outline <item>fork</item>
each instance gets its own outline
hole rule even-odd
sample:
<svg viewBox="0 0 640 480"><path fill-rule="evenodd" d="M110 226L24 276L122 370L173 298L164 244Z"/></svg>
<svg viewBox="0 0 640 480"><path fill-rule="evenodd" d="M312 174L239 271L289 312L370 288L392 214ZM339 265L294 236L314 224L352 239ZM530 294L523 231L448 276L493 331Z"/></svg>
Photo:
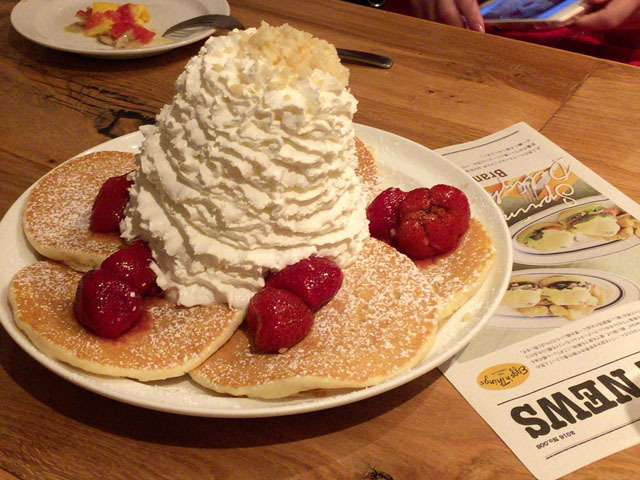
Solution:
<svg viewBox="0 0 640 480"><path fill-rule="evenodd" d="M207 14L188 19L172 26L165 31L162 36L166 36L181 31L196 27L205 26L218 28L228 30L238 29L243 30L245 29L241 22L234 17L228 15L214 14Z"/></svg>
<svg viewBox="0 0 640 480"><path fill-rule="evenodd" d="M163 33L162 37L171 36L176 37L185 36L191 34L194 28L205 26L227 30L231 30L235 29L244 30L245 28L241 22L234 17L228 15L216 14L206 14L189 19L172 26ZM390 68L394 63L392 59L388 57L373 53L346 49L336 48L338 55L342 61L360 63L386 69Z"/></svg>

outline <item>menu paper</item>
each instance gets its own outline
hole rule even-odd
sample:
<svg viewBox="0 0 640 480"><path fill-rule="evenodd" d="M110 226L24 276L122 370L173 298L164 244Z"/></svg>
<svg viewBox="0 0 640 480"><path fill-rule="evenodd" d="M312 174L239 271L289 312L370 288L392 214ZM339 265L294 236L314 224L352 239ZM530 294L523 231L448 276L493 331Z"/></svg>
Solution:
<svg viewBox="0 0 640 480"><path fill-rule="evenodd" d="M538 480L554 480L595 461L640 442L640 268L640 206L524 122L479 140L435 151L467 171L475 181L481 184L503 211L512 236L514 265L509 288L495 313L464 350L439 368Z"/></svg>

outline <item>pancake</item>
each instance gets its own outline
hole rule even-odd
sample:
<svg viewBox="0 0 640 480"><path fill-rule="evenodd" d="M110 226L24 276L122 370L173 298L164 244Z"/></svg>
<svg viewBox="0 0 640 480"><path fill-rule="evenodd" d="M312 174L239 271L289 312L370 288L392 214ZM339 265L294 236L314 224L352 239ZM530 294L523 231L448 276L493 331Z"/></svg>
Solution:
<svg viewBox="0 0 640 480"><path fill-rule="evenodd" d="M370 203L381 190L381 186L378 174L377 164L371 152L361 140L357 136L355 140L356 146L356 152L358 160L358 164L355 170L356 173L361 180L365 191L365 195L367 199L367 203Z"/></svg>
<svg viewBox="0 0 640 480"><path fill-rule="evenodd" d="M119 248L123 243L117 234L94 233L89 230L90 215L94 200L102 184L110 177L124 174L135 168L135 155L131 153L106 151L90 154L69 160L44 176L36 185L30 194L26 204L23 219L24 232L29 242L37 252L48 258L60 261L80 271L87 271L98 267L105 258Z"/></svg>
<svg viewBox="0 0 640 480"><path fill-rule="evenodd" d="M117 234L94 233L89 230L90 215L94 200L103 183L110 177L125 174L135 168L135 155L127 152L111 151L103 151L72 159L55 168L40 180L29 195L23 218L23 228L28 241L36 251L47 258L59 261L79 271L88 271L99 267L104 259L124 244ZM357 174L363 181L365 192L369 200L373 198L373 192L378 186L377 166L374 158L361 140L355 138L358 161Z"/></svg>
<svg viewBox="0 0 640 480"><path fill-rule="evenodd" d="M10 299L16 323L39 349L50 356L92 373L128 377L145 381L178 376L188 371L196 382L217 392L261 398L280 398L315 389L361 388L382 382L415 366L431 349L438 327L479 289L495 257L490 238L479 221L473 218L456 251L431 261L416 263L383 242L369 237L355 264L344 270L343 286L334 299L317 312L311 333L297 345L282 354L263 354L255 347L242 322L244 314L219 304L189 308L179 307L159 298L145 299L143 320L116 340L100 338L90 333L77 323L72 312L73 297L81 274L55 262L43 261L25 268L15 276L10 288ZM94 268L122 244L115 235L92 234L88 229L91 206L102 183L111 176L123 174L135 167L133 155L120 152L101 152L67 162L42 179L29 198L24 223L29 240L40 253L84 271ZM356 137L358 162L357 173L362 179L366 197L371 201L381 189L375 160L365 145ZM68 218L58 227L59 214L50 205L60 205Z"/></svg>
<svg viewBox="0 0 640 480"><path fill-rule="evenodd" d="M426 277L431 287L442 298L440 324L448 318L474 295L485 280L493 264L495 253L490 236L482 224L476 218L471 218L468 229L463 236L455 250L430 260L416 262L422 275Z"/></svg>
<svg viewBox="0 0 640 480"><path fill-rule="evenodd" d="M309 334L299 343L282 354L264 354L253 344L245 326L241 327L230 340L190 374L196 382L216 392L262 398L281 398L311 389L344 388L360 388L376 384L404 372L418 363L430 349L435 338L437 321L441 313L438 305L442 299L429 287L427 277L420 275L416 266L409 258L383 242L369 237L355 263L343 271L344 277L343 285L335 297L315 314L314 324Z"/></svg>
<svg viewBox="0 0 640 480"><path fill-rule="evenodd" d="M152 297L143 301L143 317L129 330L115 340L98 337L88 331L78 323L73 314L72 307L78 282L82 274L62 264L50 261L41 261L24 268L15 275L10 285L9 298L16 324L39 350L51 357L92 373L120 377L127 377L145 381L181 376L201 363L231 336L242 320L242 311L234 311L221 304L188 308L179 307L160 297Z"/></svg>

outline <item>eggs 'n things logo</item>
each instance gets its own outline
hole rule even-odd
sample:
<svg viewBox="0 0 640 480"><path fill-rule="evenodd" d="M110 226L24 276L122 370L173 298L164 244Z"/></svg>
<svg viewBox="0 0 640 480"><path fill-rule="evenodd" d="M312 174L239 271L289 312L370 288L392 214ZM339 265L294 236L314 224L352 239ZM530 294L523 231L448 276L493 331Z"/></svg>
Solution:
<svg viewBox="0 0 640 480"><path fill-rule="evenodd" d="M484 389L493 390L503 390L515 387L523 383L528 378L530 370L525 365L518 363L506 363L490 367L482 371L478 376L476 380L478 385Z"/></svg>

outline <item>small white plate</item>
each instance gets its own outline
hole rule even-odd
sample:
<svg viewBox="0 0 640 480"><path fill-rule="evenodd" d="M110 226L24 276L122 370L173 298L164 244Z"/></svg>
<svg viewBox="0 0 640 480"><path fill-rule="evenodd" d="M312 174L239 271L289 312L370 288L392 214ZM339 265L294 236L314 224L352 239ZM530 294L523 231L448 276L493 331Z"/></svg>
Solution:
<svg viewBox="0 0 640 480"><path fill-rule="evenodd" d="M620 240L611 240L595 238L580 234L576 234L576 240L573 245L565 249L547 252L540 252L517 241L517 236L526 229L535 224L543 222L557 222L558 216L566 210L581 206L587 207L591 204L600 204L606 207L615 207L614 203L603 196L593 196L580 199L570 205L559 204L520 221L510 227L514 251L514 263L533 265L548 265L567 264L577 261L589 259L620 252L640 245L640 238L634 236Z"/></svg>
<svg viewBox="0 0 640 480"><path fill-rule="evenodd" d="M215 29L202 29L195 31L189 36L178 39L161 38L162 33L171 26L183 20L208 13L230 14L229 4L224 0L147 0L139 2L148 6L152 17L146 27L156 32L156 36L148 45L133 49L117 49L101 43L94 37L86 37L80 32L70 32L66 28L76 22L75 14L79 10L84 10L93 3L89 0L21 0L11 11L11 23L18 32L30 40L46 47L97 58L123 59L144 57L158 54L198 41L211 35Z"/></svg>
<svg viewBox="0 0 640 480"><path fill-rule="evenodd" d="M382 170L381 175L386 184L407 188L444 183L454 185L463 190L471 202L473 215L483 223L489 232L498 253L494 267L479 292L452 317L437 334L435 345L427 357L414 368L383 383L364 389L332 392L321 398L298 397L275 400L262 400L219 395L198 386L186 376L165 381L144 383L124 378L113 378L89 374L48 357L35 348L24 334L16 327L7 300L0 301L0 322L19 346L45 367L64 378L87 389L113 399L147 408L190 415L216 417L263 417L293 414L324 409L350 403L376 395L404 384L432 370L461 350L491 317L507 287L512 265L512 248L507 226L502 212L484 190L463 171L432 151L412 141L371 127L356 125L356 133L371 149ZM0 223L0 243L4 248L0 250L0 298L6 299L11 278L18 270L36 261L38 257L25 239L21 225L22 213L30 188L12 206ZM104 143L83 153L102 150L138 151L142 136L137 132Z"/></svg>
<svg viewBox="0 0 640 480"><path fill-rule="evenodd" d="M539 281L549 276L564 275L578 276L583 280L599 287L606 293L606 299L603 305L596 307L595 313L616 306L629 303L640 299L640 286L625 277L609 272L586 269L563 269L530 269L514 271L512 275L526 275L534 281ZM552 316L528 317L511 307L500 305L487 325L494 327L516 329L528 329L555 328L571 322L564 317Z"/></svg>

